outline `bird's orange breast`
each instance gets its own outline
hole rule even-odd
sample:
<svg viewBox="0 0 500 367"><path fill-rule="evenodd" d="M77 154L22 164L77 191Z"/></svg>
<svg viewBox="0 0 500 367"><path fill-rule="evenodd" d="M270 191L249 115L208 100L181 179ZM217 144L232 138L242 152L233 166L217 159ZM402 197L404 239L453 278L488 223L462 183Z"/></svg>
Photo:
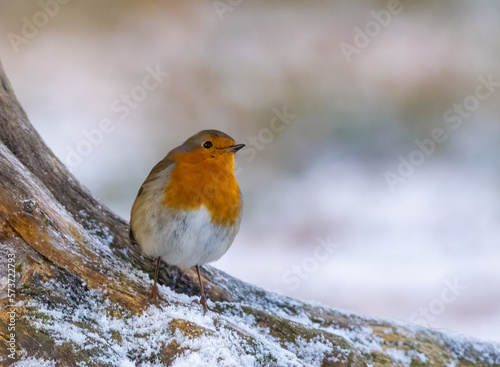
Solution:
<svg viewBox="0 0 500 367"><path fill-rule="evenodd" d="M174 154L175 166L171 173L170 181L165 190L163 204L173 209L184 210L198 210L203 205L210 212L212 224L228 226L233 225L237 222L241 208L241 202L240 191L234 173L234 155L228 153L209 158L203 150Z"/></svg>

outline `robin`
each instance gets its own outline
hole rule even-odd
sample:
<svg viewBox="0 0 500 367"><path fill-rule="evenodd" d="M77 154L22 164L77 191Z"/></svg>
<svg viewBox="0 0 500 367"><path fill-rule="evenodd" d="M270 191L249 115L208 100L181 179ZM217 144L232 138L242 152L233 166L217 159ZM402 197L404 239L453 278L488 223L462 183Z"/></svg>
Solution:
<svg viewBox="0 0 500 367"><path fill-rule="evenodd" d="M159 294L157 284L160 258L169 264L183 268L196 267L201 290L200 302L203 306L204 314L208 310L207 301L199 270L199 266L219 259L230 247L239 229L241 220L243 200L234 172L234 154L246 145L237 144L233 138L218 130L204 130L191 137L180 146L170 151L167 156L154 167L140 188L131 211L130 232L131 238L139 243L145 255L157 257L154 282L149 300L158 305Z"/></svg>

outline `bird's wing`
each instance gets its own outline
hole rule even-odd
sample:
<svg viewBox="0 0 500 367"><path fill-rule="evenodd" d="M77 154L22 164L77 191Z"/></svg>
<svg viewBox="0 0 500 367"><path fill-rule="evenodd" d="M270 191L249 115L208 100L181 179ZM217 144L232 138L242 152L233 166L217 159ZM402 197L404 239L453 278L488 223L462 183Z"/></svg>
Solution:
<svg viewBox="0 0 500 367"><path fill-rule="evenodd" d="M139 190L132 209L132 214L135 207L144 191L145 186L154 182L158 178L160 173L167 169L176 162L174 160L172 157L173 153L171 151L168 155L157 164L153 168L146 179L141 186ZM131 219L129 235L132 243L137 243L132 229L133 216L131 213Z"/></svg>
<svg viewBox="0 0 500 367"><path fill-rule="evenodd" d="M154 181L158 178L158 175L173 164L175 163L175 162L172 157L172 152L170 152L167 156L154 166L153 168L146 179L141 186L138 192L137 197L141 196L145 186L146 185Z"/></svg>

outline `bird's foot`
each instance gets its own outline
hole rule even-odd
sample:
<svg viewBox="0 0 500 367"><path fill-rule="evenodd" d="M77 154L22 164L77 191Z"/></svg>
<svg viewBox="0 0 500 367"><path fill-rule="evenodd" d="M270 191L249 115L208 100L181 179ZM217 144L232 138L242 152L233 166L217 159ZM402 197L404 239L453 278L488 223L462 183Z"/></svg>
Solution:
<svg viewBox="0 0 500 367"><path fill-rule="evenodd" d="M193 303L200 304L203 306L204 314L205 316L207 311L211 311L214 312L215 310L209 307L207 303L207 299L204 295L202 296L201 296L200 300L195 300L191 302Z"/></svg>
<svg viewBox="0 0 500 367"><path fill-rule="evenodd" d="M159 293L159 291L157 285L158 284L154 284L152 288L151 293L148 299L147 304L153 303L155 306L159 308L159 300L163 302L167 302L166 301Z"/></svg>

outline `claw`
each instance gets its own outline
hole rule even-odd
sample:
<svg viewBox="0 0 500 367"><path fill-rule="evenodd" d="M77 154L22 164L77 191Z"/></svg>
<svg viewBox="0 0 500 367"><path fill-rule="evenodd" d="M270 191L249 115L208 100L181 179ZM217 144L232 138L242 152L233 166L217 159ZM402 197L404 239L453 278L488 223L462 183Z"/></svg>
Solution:
<svg viewBox="0 0 500 367"><path fill-rule="evenodd" d="M149 304L152 302L155 306L159 308L159 300L163 302L165 302L165 300L159 293L159 291L156 283L155 283L152 288L151 293L148 299L147 304Z"/></svg>
<svg viewBox="0 0 500 367"><path fill-rule="evenodd" d="M193 301L193 302L204 305L203 306L204 311L204 315L206 315L206 312L209 310L213 312L215 311L209 307L208 307L207 303L207 299L205 295L204 288L200 273L198 265L196 265L196 268L200 285L201 297L199 301Z"/></svg>
<svg viewBox="0 0 500 367"><path fill-rule="evenodd" d="M209 311L215 312L215 310L208 306L207 299L204 295L199 299L201 300L193 300L192 303L200 304L203 306L204 314L205 316L208 310Z"/></svg>
<svg viewBox="0 0 500 367"><path fill-rule="evenodd" d="M152 302L153 302L155 306L159 308L159 300L163 302L166 302L164 298L159 294L159 292L157 284L158 275L159 271L160 257L159 258L158 256L156 265L154 283L151 292L151 293L148 299L146 306Z"/></svg>

